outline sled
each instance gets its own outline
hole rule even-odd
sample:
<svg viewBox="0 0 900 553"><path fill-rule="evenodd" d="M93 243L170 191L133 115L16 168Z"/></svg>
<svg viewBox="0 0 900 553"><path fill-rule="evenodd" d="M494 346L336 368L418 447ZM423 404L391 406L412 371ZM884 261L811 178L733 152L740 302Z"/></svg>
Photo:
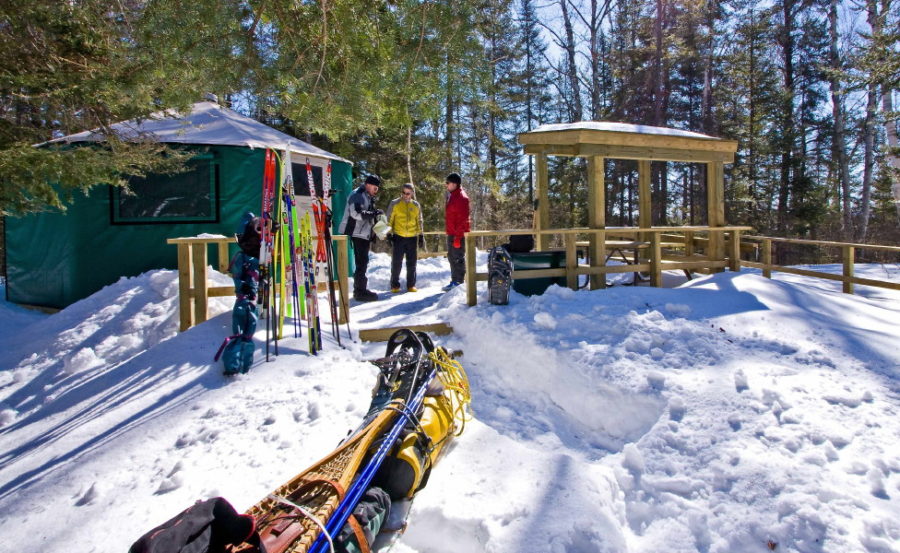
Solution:
<svg viewBox="0 0 900 553"><path fill-rule="evenodd" d="M328 455L274 491L267 497L245 512L256 519L258 533L265 552L306 553L322 530L320 525L330 519L374 443L383 435L399 415L399 410L386 409L377 414L368 424ZM260 551L256 546L246 546L234 550L245 553Z"/></svg>

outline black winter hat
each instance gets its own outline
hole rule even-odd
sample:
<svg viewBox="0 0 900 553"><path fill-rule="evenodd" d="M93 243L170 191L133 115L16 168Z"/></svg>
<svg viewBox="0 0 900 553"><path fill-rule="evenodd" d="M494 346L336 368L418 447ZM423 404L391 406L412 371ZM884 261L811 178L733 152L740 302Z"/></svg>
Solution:
<svg viewBox="0 0 900 553"><path fill-rule="evenodd" d="M368 184L372 184L376 186L380 187L382 183L380 178L378 176L374 175L368 175L363 183Z"/></svg>

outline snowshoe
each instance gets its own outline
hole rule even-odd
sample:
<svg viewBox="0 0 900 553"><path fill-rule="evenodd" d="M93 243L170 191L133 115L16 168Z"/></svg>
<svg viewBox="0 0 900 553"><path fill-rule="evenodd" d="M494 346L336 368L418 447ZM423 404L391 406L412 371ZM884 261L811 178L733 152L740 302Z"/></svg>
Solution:
<svg viewBox="0 0 900 553"><path fill-rule="evenodd" d="M510 254L501 246L497 246L490 251L489 255L488 266L489 276L488 280L489 300L491 304L498 305L506 305L509 301L509 292L512 285L512 260Z"/></svg>

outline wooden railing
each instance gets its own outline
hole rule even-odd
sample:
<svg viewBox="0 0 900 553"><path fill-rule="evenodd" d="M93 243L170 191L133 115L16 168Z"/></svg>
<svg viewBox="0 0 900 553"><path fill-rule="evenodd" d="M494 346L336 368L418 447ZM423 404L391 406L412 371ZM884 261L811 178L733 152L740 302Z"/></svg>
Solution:
<svg viewBox="0 0 900 553"><path fill-rule="evenodd" d="M208 298L213 297L225 297L234 295L234 286L209 286L207 280L208 246L216 243L218 250L218 271L228 274L229 256L229 244L235 243L235 239L222 236L169 238L166 243L178 246L179 300L180 330L184 331L193 326L208 320ZM337 277L346 285L336 287L340 292L338 311L338 324L344 324L349 317L349 298L348 283L349 263L345 235L333 235L333 240L337 247ZM319 282L317 291L321 292L327 287L327 283Z"/></svg>
<svg viewBox="0 0 900 553"><path fill-rule="evenodd" d="M762 262L743 260L742 264L749 267L761 269L764 277L771 278L772 271L782 272L842 282L842 292L850 294L854 293L854 284L871 286L888 289L900 290L900 283L858 277L854 276L854 267L857 249L897 253L900 259L900 247L854 243L850 243L758 236L744 236L745 243L758 244ZM841 253L840 258L843 267L841 275L827 273L773 264L773 246L778 243L804 245L839 249Z"/></svg>
<svg viewBox="0 0 900 553"><path fill-rule="evenodd" d="M746 226L696 227L653 227L649 228L609 227L602 229L573 229L473 231L466 234L466 264L467 303L471 306L477 303L476 282L488 279L488 272L476 272L475 251L477 238L493 238L499 243L499 239L518 234L538 236L560 236L564 245L566 266L562 268L513 270L512 279L565 277L568 288L578 289L578 276L585 275L589 276L591 289L606 288L606 274L632 272L648 273L651 286L661 286L663 270L715 271L727 268L733 271L740 271L741 232L752 229ZM624 265L606 265L607 253L616 250L633 252L632 262ZM578 264L577 250L579 246L587 246L587 265ZM578 242L578 236L587 236L588 242ZM705 251L703 255L696 252L701 249Z"/></svg>

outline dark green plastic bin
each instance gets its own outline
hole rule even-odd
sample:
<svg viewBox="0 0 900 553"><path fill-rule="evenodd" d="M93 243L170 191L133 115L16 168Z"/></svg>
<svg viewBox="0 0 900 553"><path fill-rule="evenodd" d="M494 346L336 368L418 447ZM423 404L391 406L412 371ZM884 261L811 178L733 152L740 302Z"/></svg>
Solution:
<svg viewBox="0 0 900 553"><path fill-rule="evenodd" d="M525 270L559 268L565 268L565 250L550 250L537 252L511 253L514 271ZM555 278L513 279L513 289L517 292L527 296L543 294L550 285L555 284L566 287L566 277L557 277Z"/></svg>

